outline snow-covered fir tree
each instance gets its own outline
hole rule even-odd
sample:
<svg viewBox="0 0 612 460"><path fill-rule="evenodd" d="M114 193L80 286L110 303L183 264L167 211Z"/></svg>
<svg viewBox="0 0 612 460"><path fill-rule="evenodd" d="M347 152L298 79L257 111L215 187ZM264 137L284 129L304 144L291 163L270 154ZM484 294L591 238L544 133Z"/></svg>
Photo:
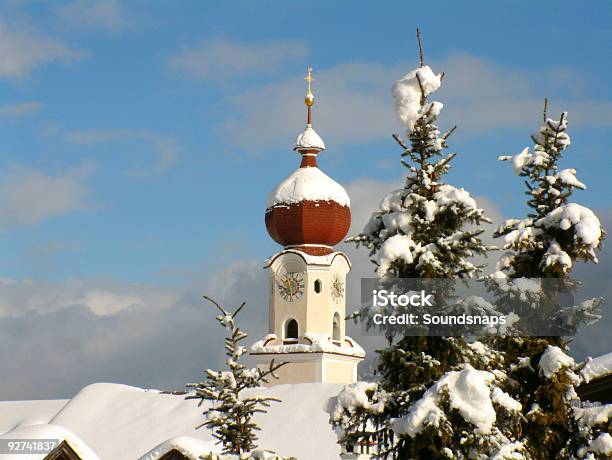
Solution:
<svg viewBox="0 0 612 460"><path fill-rule="evenodd" d="M268 369L248 368L240 361L248 349L240 344L248 336L236 325L235 318L245 305L244 302L235 312L230 313L214 300L205 296L220 312L216 319L220 325L228 331L228 335L225 339L226 363L229 370L223 371L206 370L206 381L186 385L190 392L185 399L200 399L200 405L206 401L210 402L210 407L203 412L206 421L195 428L207 427L213 431L213 435L223 447L224 458L239 458L243 459L258 458L280 458L264 451L255 451L257 438L256 433L259 429L253 419L256 413L264 412L271 402L279 402L277 398L266 397L244 391L259 387L270 377L275 377L274 372L284 364L272 361Z"/></svg>
<svg viewBox="0 0 612 460"><path fill-rule="evenodd" d="M525 450L523 445L506 434L515 432L520 423L521 404L504 391L507 384L505 374L498 372L500 355L480 342L469 343L462 337L409 336L386 330L390 345L379 352L377 370L379 381L358 383L347 386L327 404L331 422L342 431L341 442L348 446L375 442L378 448L378 456L384 458L486 458L505 455L518 455ZM370 249L381 284L392 288L399 278L470 278L482 272L470 259L476 255L486 254L488 248L478 238L482 231L473 227L489 221L467 191L443 182L455 154L445 154L449 132L442 134L435 123L444 105L427 99L441 86L443 75L437 75L423 63L421 52L421 65L400 79L392 90L399 119L406 127L407 142L394 135L403 150L402 163L408 170L405 186L386 195L360 235L349 240ZM360 313L367 318L372 312L366 309ZM449 299L452 294L452 288L443 294Z"/></svg>
<svg viewBox="0 0 612 460"><path fill-rule="evenodd" d="M569 339L579 326L597 321L602 298L589 299L574 305L561 306L555 301L560 292L574 293L578 284L569 277L576 261L597 262L596 251L600 246L605 234L597 217L590 209L570 201L574 190L587 188L577 179L575 168L560 169L560 160L571 141L567 132L568 116L564 111L557 121L546 117L546 101L543 122L536 134L532 135L533 149L525 148L519 155L499 157L503 161L510 161L516 173L525 178L531 211L526 218L508 220L496 230L495 236L504 238L506 253L498 263L498 270L488 283L497 295L497 307L506 312L518 313L509 335L490 337L485 341L502 355L507 364L507 373L511 386L510 392L522 405L521 430L530 459L563 458L605 458L612 453L612 438L607 454L604 448L610 428L609 416L612 407L583 407L574 389L583 382L575 362L568 354ZM544 336L527 336L526 332L534 334L529 312L539 316L538 327L547 326Z"/></svg>

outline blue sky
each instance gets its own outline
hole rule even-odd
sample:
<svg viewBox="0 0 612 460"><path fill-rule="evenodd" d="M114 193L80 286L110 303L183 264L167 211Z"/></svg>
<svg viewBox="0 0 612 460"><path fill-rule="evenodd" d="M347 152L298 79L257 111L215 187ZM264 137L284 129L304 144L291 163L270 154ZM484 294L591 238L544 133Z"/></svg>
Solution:
<svg viewBox="0 0 612 460"><path fill-rule="evenodd" d="M417 64L416 25L423 31L426 61L438 72L446 71L445 86L435 96L446 105L439 122L442 128L459 125L450 147L459 152L448 180L482 198L495 217L520 216L525 211L521 181L496 156L517 153L530 143L529 134L538 127L543 97L551 99L551 116L568 109L573 145L567 150L566 167L575 167L590 189L577 195L578 202L605 212L609 209L610 131L612 124L612 92L609 85L612 4L594 1L588 7L572 2L388 2L305 2L35 1L2 1L0 15L0 277L22 287L3 296L9 316L21 318L36 311L57 326L59 315L85 304L95 314L88 320L95 329L95 320L156 293L159 311L171 308L160 299L185 298L240 264L250 270L278 248L268 237L263 222L266 194L298 165L291 147L294 136L304 128L303 77L306 64L315 67L315 126L329 147L320 157L321 168L356 194L376 200L402 178L398 149L390 136L401 129L395 121L389 89L393 82ZM90 376L57 383L56 394L65 394ZM365 216L372 206L368 200L354 201L356 215ZM39 328L22 324L31 334Z"/></svg>

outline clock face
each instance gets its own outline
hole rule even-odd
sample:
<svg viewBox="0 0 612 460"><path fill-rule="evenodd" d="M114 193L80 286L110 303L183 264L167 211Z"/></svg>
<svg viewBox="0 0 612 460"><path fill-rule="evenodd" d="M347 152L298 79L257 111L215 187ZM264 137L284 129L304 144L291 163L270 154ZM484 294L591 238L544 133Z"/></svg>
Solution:
<svg viewBox="0 0 612 460"><path fill-rule="evenodd" d="M343 298L344 294L344 284L340 276L336 274L333 277L331 285L331 294L333 299L336 303L340 303Z"/></svg>
<svg viewBox="0 0 612 460"><path fill-rule="evenodd" d="M304 294L304 282L303 275L298 272L286 272L280 279L277 284L278 289L281 296L285 301L293 302L299 299Z"/></svg>

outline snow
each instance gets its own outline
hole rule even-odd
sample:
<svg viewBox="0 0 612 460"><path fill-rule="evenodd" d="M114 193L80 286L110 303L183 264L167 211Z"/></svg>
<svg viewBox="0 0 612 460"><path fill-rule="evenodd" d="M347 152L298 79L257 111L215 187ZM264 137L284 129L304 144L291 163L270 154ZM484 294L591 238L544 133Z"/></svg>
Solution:
<svg viewBox="0 0 612 460"><path fill-rule="evenodd" d="M498 159L502 161L511 161L514 172L518 175L520 175L524 166L533 158L529 151L529 147L525 147L519 154L512 156L500 156Z"/></svg>
<svg viewBox="0 0 612 460"><path fill-rule="evenodd" d="M589 446L588 451L599 454L612 456L612 436L608 433L601 433L596 439L591 442Z"/></svg>
<svg viewBox="0 0 612 460"><path fill-rule="evenodd" d="M597 405L586 407L575 407L573 408L575 416L581 426L586 426L590 427L607 423L612 417L612 404L608 404L604 405Z"/></svg>
<svg viewBox="0 0 612 460"><path fill-rule="evenodd" d="M309 352L307 353L334 353L361 357L365 356L365 351L354 340L345 335L345 343L338 345L333 342L328 334L318 334L308 333L303 336L309 343L283 344L274 344L277 340L276 334L268 334L263 339L256 342L251 346L250 353L271 353L275 354L282 353Z"/></svg>
<svg viewBox="0 0 612 460"><path fill-rule="evenodd" d="M429 66L423 66L409 72L396 82L393 86L391 91L395 102L396 113L399 119L407 128L408 132L412 131L417 120L431 109L430 115L437 116L442 108L442 103L436 103L435 105L427 104L421 107L421 96L426 97L435 91L438 90L441 84L441 75L435 75Z"/></svg>
<svg viewBox="0 0 612 460"><path fill-rule="evenodd" d="M18 428L4 434L0 438L27 437L62 437L74 434L99 457L83 457L119 460L135 460L168 440L185 436L210 444L214 442L211 431L205 428L195 429L203 420L202 412L208 407L207 401L199 408L197 400L185 400L184 396L173 395L116 384L99 383L85 387L50 419L50 424ZM329 417L324 408L328 398L339 394L343 384L311 384L281 385L251 390L257 394L279 398L282 402L272 405L266 414L257 414L255 420L262 428L258 434L260 446L283 455L305 459L338 460L340 453L336 434L329 423ZM6 425L5 418L14 419L13 415L0 412L0 425ZM21 454L16 460L31 460Z"/></svg>
<svg viewBox="0 0 612 460"><path fill-rule="evenodd" d="M566 354L558 347L549 345L541 357L539 363L539 367L540 371L545 377L550 378L556 374L560 370L564 367L572 368L575 364L574 359Z"/></svg>
<svg viewBox="0 0 612 460"><path fill-rule="evenodd" d="M548 143L548 148L553 148L559 151L564 149L571 144L571 140L569 136L565 131L567 128L567 112L563 112L561 118L559 121L548 118L545 123L540 126L539 132L532 135L533 140L541 147Z"/></svg>
<svg viewBox="0 0 612 460"><path fill-rule="evenodd" d="M88 445L72 431L62 426L54 424L42 424L38 425L24 426L10 431L0 436L0 440L17 440L21 439L25 440L38 439L66 441L75 452L79 455L82 460L101 460ZM0 455L0 458L8 460L41 460L48 454L26 454L21 453L12 455L8 454Z"/></svg>
<svg viewBox="0 0 612 460"><path fill-rule="evenodd" d="M591 380L599 378L607 375L612 374L612 352L607 354L588 360L585 365L580 372L581 375L586 383L589 383Z"/></svg>
<svg viewBox="0 0 612 460"><path fill-rule="evenodd" d="M442 394L448 394L450 406L458 411L465 420L473 424L478 432L485 434L490 433L496 418L496 414L491 399L491 390L489 386L494 379L494 375L489 372L477 370L467 364L462 371L451 371L446 374L424 393L422 398L413 404L406 416L393 420L393 431L398 434L407 434L413 438L428 426L438 426L445 416L439 405Z"/></svg>
<svg viewBox="0 0 612 460"><path fill-rule="evenodd" d="M157 446L138 459L141 460L157 460L159 459L172 450L176 450L186 456L187 458L195 460L206 454L215 453L219 451L220 447L213 442L206 442L195 438L184 436L178 436L180 437L171 438Z"/></svg>
<svg viewBox="0 0 612 460"><path fill-rule="evenodd" d="M504 445L492 456L490 460L525 460L526 458L523 454L525 450L524 446L521 442L518 441L510 443Z"/></svg>
<svg viewBox="0 0 612 460"><path fill-rule="evenodd" d="M376 402L371 402L368 393L372 394L378 391L378 385L373 382L360 381L344 386L338 395L328 401L326 407L331 419L337 421L342 419L345 411L352 414L359 409L364 409L373 414L379 414L383 412L386 400L384 397Z"/></svg>
<svg viewBox="0 0 612 460"><path fill-rule="evenodd" d="M571 258L567 252L563 251L557 241L553 240L549 246L547 251L544 255L542 259L542 265L546 267L553 266L559 266L563 272L568 273L572 266L572 262Z"/></svg>
<svg viewBox="0 0 612 460"><path fill-rule="evenodd" d="M440 185L438 192L434 193L434 198L437 202L438 207L445 209L449 208L454 210L457 207L468 209L476 209L477 207L476 201L472 198L469 193L462 188L456 188L448 184Z"/></svg>
<svg viewBox="0 0 612 460"><path fill-rule="evenodd" d="M566 185L575 187L581 189L586 189L586 185L578 180L576 177L576 170L572 168L568 169L564 169L553 176L559 181Z"/></svg>
<svg viewBox="0 0 612 460"><path fill-rule="evenodd" d="M413 251L417 249L417 245L409 236L405 235L396 234L385 241L382 245L379 252L379 265L377 271L380 276L386 274L389 269L392 262L396 260L401 260L408 264L413 263Z"/></svg>
<svg viewBox="0 0 612 460"><path fill-rule="evenodd" d="M343 206L350 206L350 200L344 188L316 167L304 167L297 170L286 179L279 184L270 194L268 198L267 207L270 208L274 206L295 204L306 200L311 201L333 201Z"/></svg>
<svg viewBox="0 0 612 460"><path fill-rule="evenodd" d="M296 150L315 150L315 149L320 151L325 149L325 144L321 138L311 126L308 126L304 131L297 136L293 149Z"/></svg>
<svg viewBox="0 0 612 460"><path fill-rule="evenodd" d="M36 425L49 423L52 418L67 402L67 400L36 400L32 401L0 401L0 434L4 433L23 426Z"/></svg>
<svg viewBox="0 0 612 460"><path fill-rule="evenodd" d="M597 217L590 209L575 203L569 203L556 208L544 217L535 222L535 226L540 226L548 228L559 228L562 230L568 230L573 226L576 239L579 239L583 244L591 246L593 249L597 247L601 239L602 234L600 221Z"/></svg>
<svg viewBox="0 0 612 460"><path fill-rule="evenodd" d="M511 397L511 396L502 390L498 387L495 387L492 392L492 401L503 407L510 412L520 412L522 408L522 404Z"/></svg>

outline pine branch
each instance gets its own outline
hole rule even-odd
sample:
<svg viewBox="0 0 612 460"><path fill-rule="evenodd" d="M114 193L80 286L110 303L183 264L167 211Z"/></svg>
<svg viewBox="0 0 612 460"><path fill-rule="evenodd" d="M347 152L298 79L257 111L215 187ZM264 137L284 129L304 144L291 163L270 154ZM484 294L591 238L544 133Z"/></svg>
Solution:
<svg viewBox="0 0 612 460"><path fill-rule="evenodd" d="M228 315L228 313L218 302L211 298L205 295L203 295L203 298L209 301L215 305L220 312L225 315Z"/></svg>
<svg viewBox="0 0 612 460"><path fill-rule="evenodd" d="M409 148L401 139L397 134L393 134L392 136L395 140L404 150L408 151L409 149Z"/></svg>

